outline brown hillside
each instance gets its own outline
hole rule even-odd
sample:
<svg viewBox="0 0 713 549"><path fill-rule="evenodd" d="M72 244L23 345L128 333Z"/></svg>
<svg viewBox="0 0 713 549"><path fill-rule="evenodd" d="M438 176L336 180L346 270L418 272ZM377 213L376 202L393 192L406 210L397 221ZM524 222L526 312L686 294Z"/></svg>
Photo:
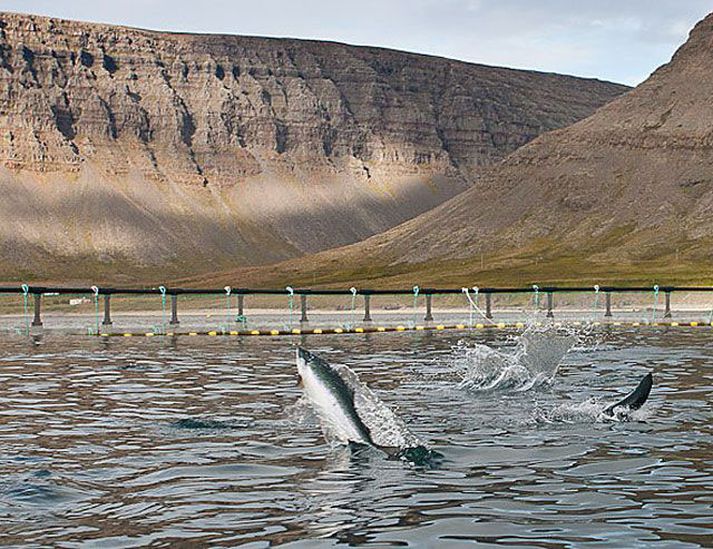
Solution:
<svg viewBox="0 0 713 549"><path fill-rule="evenodd" d="M468 187L485 169L543 132L576 122L626 90L624 86L563 76L481 66L415 54L321 42L232 36L173 34L15 14L2 13L0 21L0 277L16 279L78 279L138 281L275 261L361 240L426 211Z"/></svg>
<svg viewBox="0 0 713 549"><path fill-rule="evenodd" d="M469 190L438 207L391 230L352 246L321 254L307 262L292 262L272 271L277 279L366 282L371 285L440 284L490 284L576 281L701 281L713 282L713 68L713 13L698 24L668 65L662 66L637 88L600 109L594 115L567 128L544 134L491 169Z"/></svg>

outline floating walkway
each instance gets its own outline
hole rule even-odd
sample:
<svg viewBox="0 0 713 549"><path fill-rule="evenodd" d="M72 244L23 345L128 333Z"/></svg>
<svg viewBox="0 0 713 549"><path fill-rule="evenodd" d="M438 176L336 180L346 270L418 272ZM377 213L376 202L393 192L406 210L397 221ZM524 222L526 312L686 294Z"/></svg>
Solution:
<svg viewBox="0 0 713 549"><path fill-rule="evenodd" d="M93 305L94 316L86 315L92 325L85 328L92 335L107 337L197 336L297 336L331 334L363 334L389 332L520 329L532 324L502 317L513 316L505 311L500 311L501 320L496 318L493 296L520 295L533 311L544 313L548 325L559 325L572 311L556 309L555 298L557 294L583 294L579 297L593 305L581 319L565 322L567 326L596 325L619 327L713 327L713 303L707 320L677 322L673 320L672 293L707 293L713 298L713 287L680 287L655 285L650 287L591 286L561 287L535 285L518 288L421 288L417 286L402 290L348 289L297 289L287 286L283 289L255 289L226 287L219 289L191 289L160 286L152 288L74 287L33 286L23 285L0 287L0 294L21 296L25 332L41 330L44 325L42 314L43 297L52 296L75 296L75 301ZM160 298L160 322L150 327L117 329L112 318L112 300L114 296L152 296ZM180 296L220 296L225 304L220 313L224 320L219 328L210 330L203 326L180 330L179 301ZM283 307L281 318L290 322L275 322L281 328L247 325L246 300L248 296L283 296L289 313ZM347 296L350 306L339 313L349 317L349 322L341 323L339 319L331 319L322 327L310 327L309 299L317 296ZM371 299L376 296L406 296L413 305L399 318L386 326L382 320L374 321L371 310ZM641 321L631 321L631 312L616 322L612 305L612 294L636 294L647 303ZM468 322L447 321L448 312L441 310L441 324L434 318L433 297L448 296L465 306ZM602 321L594 321L598 314ZM484 301L482 310L479 299ZM554 323L557 315L560 322Z"/></svg>
<svg viewBox="0 0 713 549"><path fill-rule="evenodd" d="M523 329L529 326L551 326L557 328L565 327L592 326L628 328L635 327L690 327L713 328L713 323L693 321L689 322L657 322L653 323L639 322L598 322L586 323L582 322L560 323L536 323L532 324L520 323L476 324L472 326L462 324L426 326L388 326L345 328L326 328L281 330L275 329L220 331L215 330L207 331L175 332L126 332L98 333L99 337L167 337L190 336L240 336L245 337L268 336L300 336L338 334L367 334L397 332L429 332L478 330L482 331Z"/></svg>

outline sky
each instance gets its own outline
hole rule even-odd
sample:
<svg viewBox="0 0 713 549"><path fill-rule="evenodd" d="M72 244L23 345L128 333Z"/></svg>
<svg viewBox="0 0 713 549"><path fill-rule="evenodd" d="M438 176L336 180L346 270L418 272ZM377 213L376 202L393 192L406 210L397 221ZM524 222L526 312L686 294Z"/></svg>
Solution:
<svg viewBox="0 0 713 549"><path fill-rule="evenodd" d="M640 83L655 69L669 60L676 49L683 43L694 24L713 9L712 0L341 0L118 0L0 0L0 10L20 12L162 30L323 39L362 45L380 46L487 64L592 77L633 85Z"/></svg>

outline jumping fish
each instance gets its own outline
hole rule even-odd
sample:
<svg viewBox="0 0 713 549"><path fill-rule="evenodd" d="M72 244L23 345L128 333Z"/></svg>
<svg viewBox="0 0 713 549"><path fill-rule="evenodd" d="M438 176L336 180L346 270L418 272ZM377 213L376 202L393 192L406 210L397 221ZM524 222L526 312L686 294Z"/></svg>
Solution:
<svg viewBox="0 0 713 549"><path fill-rule="evenodd" d="M617 402L609 406L602 411L603 416L609 418L626 417L629 412L637 410L645 403L649 396L652 386L652 374L648 373L642 379L636 388L624 398Z"/></svg>
<svg viewBox="0 0 713 549"><path fill-rule="evenodd" d="M367 418L364 412L368 405L369 389L363 386L354 373L347 369L334 367L320 357L298 346L297 353L297 365L300 384L309 402L322 421L326 422L329 431L341 442L345 444L369 445L382 451L391 458L402 459L421 465L431 463L441 455L426 447L413 435L407 432L401 436L403 446L387 446L374 441L378 434L373 430L378 427L374 418ZM388 416L392 425L396 422L401 423L394 414L372 395L371 401L377 400L381 415Z"/></svg>

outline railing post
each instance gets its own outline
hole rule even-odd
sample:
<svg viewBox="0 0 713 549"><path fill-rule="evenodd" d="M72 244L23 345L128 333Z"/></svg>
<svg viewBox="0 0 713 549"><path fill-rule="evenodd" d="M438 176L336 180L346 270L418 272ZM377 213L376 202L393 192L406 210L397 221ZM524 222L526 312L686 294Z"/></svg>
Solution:
<svg viewBox="0 0 713 549"><path fill-rule="evenodd" d="M238 297L238 318L240 318L244 317L244 294L239 294Z"/></svg>
<svg viewBox="0 0 713 549"><path fill-rule="evenodd" d="M493 318L492 311L492 295L491 293L487 293L485 294L486 306L486 313L485 315L487 319L491 319Z"/></svg>
<svg viewBox="0 0 713 549"><path fill-rule="evenodd" d="M180 323L178 316L178 294L171 294L171 316L170 325L179 325Z"/></svg>
<svg viewBox="0 0 713 549"><path fill-rule="evenodd" d="M430 294L426 294L426 313L424 319L425 322L433 321L432 308L432 294L428 293Z"/></svg>
<svg viewBox="0 0 713 549"><path fill-rule="evenodd" d="M605 296L605 300L606 308L604 316L607 317L612 317L611 304L611 294L610 292L606 292Z"/></svg>
<svg viewBox="0 0 713 549"><path fill-rule="evenodd" d="M34 316L32 324L33 327L41 327L43 324L41 318L41 300L42 294L40 293L33 294L34 298Z"/></svg>
<svg viewBox="0 0 713 549"><path fill-rule="evenodd" d="M363 322L371 322L372 320L370 313L370 295L365 293L364 298L364 315Z"/></svg>
<svg viewBox="0 0 713 549"><path fill-rule="evenodd" d="M307 309L308 311L307 302L307 295L303 293L300 297L301 301L301 315L300 322L302 323L306 323L310 320L308 320Z"/></svg>
<svg viewBox="0 0 713 549"><path fill-rule="evenodd" d="M546 317L549 318L554 318L553 307L554 309L553 296L553 292L548 290L547 295L547 313Z"/></svg>
<svg viewBox="0 0 713 549"><path fill-rule="evenodd" d="M671 305L671 291L666 289L665 294L665 307L664 318L672 318Z"/></svg>
<svg viewBox="0 0 713 549"><path fill-rule="evenodd" d="M110 298L110 294L104 294L104 316L102 324L104 326L111 326L113 323L111 319Z"/></svg>

